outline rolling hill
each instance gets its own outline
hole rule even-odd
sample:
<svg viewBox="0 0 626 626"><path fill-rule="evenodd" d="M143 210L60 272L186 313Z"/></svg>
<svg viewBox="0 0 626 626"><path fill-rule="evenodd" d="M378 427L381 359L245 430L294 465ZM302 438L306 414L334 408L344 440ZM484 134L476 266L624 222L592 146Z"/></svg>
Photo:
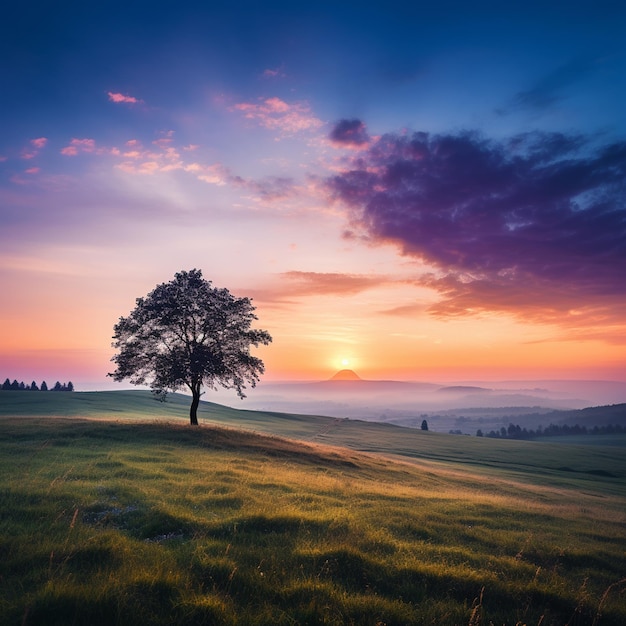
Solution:
<svg viewBox="0 0 626 626"><path fill-rule="evenodd" d="M626 618L624 567L624 511L626 507L626 464L622 448L482 439L429 432L380 423L318 416L240 410L203 402L200 428L187 425L188 397L172 395L165 404L156 402L148 391L59 394L12 392L0 397L0 624L130 626L139 623L163 626L307 625L311 624L387 626L516 624L621 626Z"/></svg>

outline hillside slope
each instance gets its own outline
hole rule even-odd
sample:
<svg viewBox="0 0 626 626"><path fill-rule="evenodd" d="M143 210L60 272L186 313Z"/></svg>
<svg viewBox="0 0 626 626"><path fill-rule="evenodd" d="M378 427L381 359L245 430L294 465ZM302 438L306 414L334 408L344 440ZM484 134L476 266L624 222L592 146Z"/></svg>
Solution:
<svg viewBox="0 0 626 626"><path fill-rule="evenodd" d="M614 436L612 446L601 446L544 442L501 440L473 437L462 437L397 426L392 424L321 416L245 410L241 410L203 401L198 414L202 426L213 424L304 441L348 448L353 450L401 457L412 462L435 462L464 468L492 478L499 473L512 476L522 475L527 482L567 486L574 482L578 485L588 484L596 490L605 490L609 493L623 493L620 483L626 477L626 460L623 453L626 435ZM179 394L170 394L166 403L157 402L148 391L123 391L58 393L16 392L0 393L0 416L18 416L77 417L123 421L187 423L189 397Z"/></svg>
<svg viewBox="0 0 626 626"><path fill-rule="evenodd" d="M586 473L583 468L609 467L591 446L580 450L579 460L571 446L562 446L561 458L552 458L558 448L514 442L493 442L416 431L410 443L408 430L341 420L337 431L349 445L387 450L385 456L316 443L320 437L332 439L332 429L305 442L204 423L199 429L165 420L136 419L118 411L114 420L40 416L0 417L0 580L0 623L26 625L152 626L199 625L307 626L311 624L377 626L517 624L622 626L626 621L624 533L625 483L623 477ZM255 414L248 423L273 427L292 418ZM411 462L386 454L403 442ZM611 472L622 471L624 462L613 458ZM321 424L314 418L302 417L302 423ZM569 467L551 467L567 460Z"/></svg>

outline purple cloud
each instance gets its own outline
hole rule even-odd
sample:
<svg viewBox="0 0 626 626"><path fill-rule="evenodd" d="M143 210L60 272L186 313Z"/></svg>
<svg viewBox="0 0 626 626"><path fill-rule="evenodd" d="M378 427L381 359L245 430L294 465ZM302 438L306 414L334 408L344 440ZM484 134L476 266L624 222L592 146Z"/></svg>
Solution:
<svg viewBox="0 0 626 626"><path fill-rule="evenodd" d="M405 135L387 134L353 159L351 169L326 181L333 195L348 207L355 225L374 241L399 244L404 254L417 257L438 268L440 273L425 280L444 297L432 312L438 315L461 315L487 310L504 310L521 314L531 308L539 319L543 310L547 322L572 309L614 308L617 300L623 303L626 290L626 141L596 148L586 138L549 133L530 133L497 142L473 133L436 135L419 132Z"/></svg>
<svg viewBox="0 0 626 626"><path fill-rule="evenodd" d="M370 140L365 124L361 120L355 119L350 120L344 119L336 123L329 135L330 140L336 145L340 147L361 148L366 147Z"/></svg>

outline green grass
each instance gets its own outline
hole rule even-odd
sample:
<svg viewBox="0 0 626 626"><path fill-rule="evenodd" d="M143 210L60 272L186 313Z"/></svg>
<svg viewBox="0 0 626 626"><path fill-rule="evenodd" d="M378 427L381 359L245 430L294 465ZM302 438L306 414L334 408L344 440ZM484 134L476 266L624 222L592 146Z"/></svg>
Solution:
<svg viewBox="0 0 626 626"><path fill-rule="evenodd" d="M252 624L464 624L621 625L626 623L626 463L619 447L486 440L429 433L355 421L237 411L212 405L210 419L223 426L192 427L165 421L169 413L185 418L187 399L162 405L141 392L121 392L127 397L81 394L37 409L10 403L0 394L0 419L0 624ZM61 401L73 405L73 418L61 417ZM222 427L239 423L248 430Z"/></svg>

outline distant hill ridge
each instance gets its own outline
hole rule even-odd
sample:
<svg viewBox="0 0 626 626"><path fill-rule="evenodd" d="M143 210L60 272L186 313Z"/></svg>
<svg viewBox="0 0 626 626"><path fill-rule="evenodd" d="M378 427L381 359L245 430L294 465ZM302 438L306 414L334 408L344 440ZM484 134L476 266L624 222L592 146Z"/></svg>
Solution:
<svg viewBox="0 0 626 626"><path fill-rule="evenodd" d="M339 371L331 377L330 381L360 381L363 379L350 369L344 369Z"/></svg>

